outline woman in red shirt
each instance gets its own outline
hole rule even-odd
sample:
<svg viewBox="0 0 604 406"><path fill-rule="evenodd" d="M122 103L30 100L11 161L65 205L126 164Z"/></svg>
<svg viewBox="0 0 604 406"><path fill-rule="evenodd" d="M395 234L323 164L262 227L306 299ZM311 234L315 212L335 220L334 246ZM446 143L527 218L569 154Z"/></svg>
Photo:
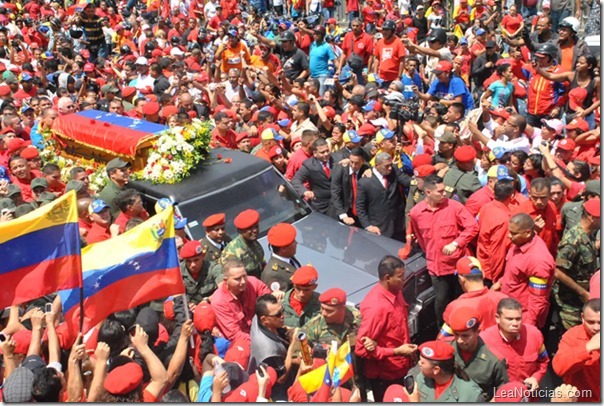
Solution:
<svg viewBox="0 0 604 406"><path fill-rule="evenodd" d="M516 5L512 5L509 9L509 13L505 15L502 21L502 34L510 39L518 38L524 27L524 19L518 12Z"/></svg>

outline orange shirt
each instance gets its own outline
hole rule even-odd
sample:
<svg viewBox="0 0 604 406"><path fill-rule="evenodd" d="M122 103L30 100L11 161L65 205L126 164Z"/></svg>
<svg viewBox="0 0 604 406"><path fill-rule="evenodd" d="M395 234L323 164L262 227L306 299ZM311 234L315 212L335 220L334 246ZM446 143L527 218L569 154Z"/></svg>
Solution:
<svg viewBox="0 0 604 406"><path fill-rule="evenodd" d="M572 46L568 46L560 47L561 53L561 60L560 64L561 68L561 71L572 71L573 67L573 53L574 46L570 45Z"/></svg>
<svg viewBox="0 0 604 406"><path fill-rule="evenodd" d="M261 68L268 67L268 68L270 72L275 72L276 68L273 63L269 60L270 61L264 61L261 56L257 55L252 55L250 64L255 67Z"/></svg>
<svg viewBox="0 0 604 406"><path fill-rule="evenodd" d="M228 72L232 68L236 68L241 70L243 66L243 58L249 65L251 62L250 53L245 44L240 41L233 49L229 46L223 51L222 56L222 61L221 68L222 72Z"/></svg>

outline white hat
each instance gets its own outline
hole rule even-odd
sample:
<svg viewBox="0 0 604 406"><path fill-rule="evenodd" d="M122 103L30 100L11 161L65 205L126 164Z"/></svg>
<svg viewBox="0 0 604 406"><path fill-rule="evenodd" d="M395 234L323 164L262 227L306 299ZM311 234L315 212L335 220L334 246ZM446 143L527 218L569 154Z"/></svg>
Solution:
<svg viewBox="0 0 604 406"><path fill-rule="evenodd" d="M143 24L141 28L143 31L151 28L149 24Z"/></svg>
<svg viewBox="0 0 604 406"><path fill-rule="evenodd" d="M170 52L171 55L174 56L180 56L184 55L184 53L181 49L177 47L173 47Z"/></svg>
<svg viewBox="0 0 604 406"><path fill-rule="evenodd" d="M138 57L135 63L135 65L148 65L148 61L146 57L140 56L142 57Z"/></svg>

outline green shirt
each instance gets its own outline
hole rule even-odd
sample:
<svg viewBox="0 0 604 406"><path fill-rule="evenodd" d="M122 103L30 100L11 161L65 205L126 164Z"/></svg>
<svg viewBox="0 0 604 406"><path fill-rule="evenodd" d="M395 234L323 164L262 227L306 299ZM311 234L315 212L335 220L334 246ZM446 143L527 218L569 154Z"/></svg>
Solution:
<svg viewBox="0 0 604 406"><path fill-rule="evenodd" d="M197 278L194 278L186 267L185 261L182 261L180 265L181 273L187 296L188 301L197 304L207 297L211 296L212 294L217 288L216 284L211 276L209 272L209 267L207 263L203 262L201 271Z"/></svg>
<svg viewBox="0 0 604 406"><path fill-rule="evenodd" d="M449 386L440 395L436 400L435 393L434 379L426 378L421 372L416 378L420 398L420 402L442 403L447 402L484 402L484 397L481 389L474 381L465 381L454 375L453 380Z"/></svg>
<svg viewBox="0 0 604 406"><path fill-rule="evenodd" d="M290 298L293 292L293 289L289 289L286 293L282 301L283 308L285 316L285 325L292 328L304 326L309 320L320 314L321 307L318 299L320 295L316 292L313 292L312 296L308 303L304 307L301 314L299 315L295 312L290 303Z"/></svg>
<svg viewBox="0 0 604 406"><path fill-rule="evenodd" d="M114 220L119 216L120 212L117 201L117 198L120 193L125 190L125 187L121 188L113 181L109 180L107 184L99 194L98 198L104 201L108 205L110 206L111 215Z"/></svg>
<svg viewBox="0 0 604 406"><path fill-rule="evenodd" d="M328 324L324 317L320 313L307 322L301 329L306 332L308 340L314 344L321 344L325 347L331 346L333 340L337 341L339 347L348 335L356 336L361 320L361 315L358 309L351 306L346 306L346 313L343 324Z"/></svg>
<svg viewBox="0 0 604 406"><path fill-rule="evenodd" d="M253 276L260 279L262 271L265 265L264 256L264 250L258 241L245 241L242 236L239 235L229 243L224 249L220 258L220 262L223 266L227 259L232 258L238 259L244 264L246 271L249 276Z"/></svg>
<svg viewBox="0 0 604 406"><path fill-rule="evenodd" d="M465 204L470 195L483 187L474 171L468 172L463 171L454 164L447 172L444 178L445 191L447 192L447 197L451 197L456 195L461 203Z"/></svg>

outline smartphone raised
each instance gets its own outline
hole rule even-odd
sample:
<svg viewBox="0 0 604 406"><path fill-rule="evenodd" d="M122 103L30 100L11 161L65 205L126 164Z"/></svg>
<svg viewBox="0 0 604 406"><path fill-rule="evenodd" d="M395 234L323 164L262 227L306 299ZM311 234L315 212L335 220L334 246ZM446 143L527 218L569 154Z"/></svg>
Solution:
<svg viewBox="0 0 604 406"><path fill-rule="evenodd" d="M45 313L51 313L52 311L52 303L46 303L45 306Z"/></svg>
<svg viewBox="0 0 604 406"><path fill-rule="evenodd" d="M414 390L415 381L413 375L407 375L404 379L404 385L408 393L411 394Z"/></svg>

